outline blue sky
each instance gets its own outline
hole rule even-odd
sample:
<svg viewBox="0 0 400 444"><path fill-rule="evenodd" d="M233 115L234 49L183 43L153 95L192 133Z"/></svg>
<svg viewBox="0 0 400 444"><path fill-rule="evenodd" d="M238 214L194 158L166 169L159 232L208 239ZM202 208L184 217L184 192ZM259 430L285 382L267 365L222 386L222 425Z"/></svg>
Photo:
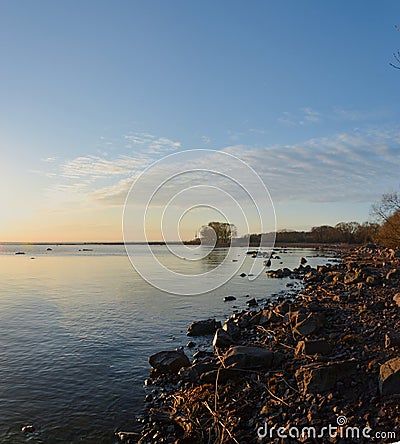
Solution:
<svg viewBox="0 0 400 444"><path fill-rule="evenodd" d="M368 219L370 205L381 193L398 189L400 158L399 92L400 71L390 67L393 52L400 48L400 34L395 28L400 22L400 4L396 1L294 1L149 1L35 1L1 1L0 6L0 127L1 131L0 198L4 215L0 223L1 240L120 240L122 203L134 177L153 161L173 152L199 148L226 151L241 158L257 171L270 191L276 210L278 228L307 229L314 225Z"/></svg>

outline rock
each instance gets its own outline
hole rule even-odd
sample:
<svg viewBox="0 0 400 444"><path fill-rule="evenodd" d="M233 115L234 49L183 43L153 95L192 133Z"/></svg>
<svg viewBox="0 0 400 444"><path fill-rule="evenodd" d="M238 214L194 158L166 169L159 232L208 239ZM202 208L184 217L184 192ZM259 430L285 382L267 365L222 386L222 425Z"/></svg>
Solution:
<svg viewBox="0 0 400 444"><path fill-rule="evenodd" d="M192 348L196 345L193 341L189 341L186 345L187 348Z"/></svg>
<svg viewBox="0 0 400 444"><path fill-rule="evenodd" d="M246 273L244 273L244 272L240 274L240 277L246 277L247 276Z"/></svg>
<svg viewBox="0 0 400 444"><path fill-rule="evenodd" d="M348 360L346 361L339 361L326 364L315 363L303 366L298 370L296 372L296 377L304 394L318 393L333 389L339 380L340 381L355 374L357 367L357 360Z"/></svg>
<svg viewBox="0 0 400 444"><path fill-rule="evenodd" d="M354 271L348 271L344 276L343 280L344 284L348 285L355 284L359 282L360 277L359 273L358 273Z"/></svg>
<svg viewBox="0 0 400 444"><path fill-rule="evenodd" d="M400 334L396 332L390 332L385 335L385 348L389 348L396 347L400 346Z"/></svg>
<svg viewBox="0 0 400 444"><path fill-rule="evenodd" d="M394 302L400 307L400 293L396 293L393 298Z"/></svg>
<svg viewBox="0 0 400 444"><path fill-rule="evenodd" d="M179 375L184 381L196 383L198 382L203 374L216 370L218 367L214 362L209 361L205 362L201 362L194 364L190 367L184 368L179 371Z"/></svg>
<svg viewBox="0 0 400 444"><path fill-rule="evenodd" d="M267 349L251 346L235 346L228 350L223 357L224 365L229 368L252 369L260 369L267 370L279 367L283 360L283 355Z"/></svg>
<svg viewBox="0 0 400 444"><path fill-rule="evenodd" d="M27 433L32 433L36 430L34 426L32 425L26 425L21 428L21 430L22 432Z"/></svg>
<svg viewBox="0 0 400 444"><path fill-rule="evenodd" d="M295 332L302 336L307 336L315 333L319 331L325 322L325 317L318 313L310 313L305 319L297 323L294 328Z"/></svg>
<svg viewBox="0 0 400 444"><path fill-rule="evenodd" d="M221 327L221 323L216 321L215 319L206 319L208 320L203 320L195 322L192 323L188 328L187 335L190 336L201 336L209 334L214 334L217 329Z"/></svg>
<svg viewBox="0 0 400 444"><path fill-rule="evenodd" d="M386 362L380 367L379 386L380 392L382 396L391 395L400 395L400 358L393 358Z"/></svg>
<svg viewBox="0 0 400 444"><path fill-rule="evenodd" d="M332 352L332 346L328 340L324 339L319 339L317 340L309 340L299 341L296 348L295 353L298 355L302 354L309 355L313 355L317 354L328 355Z"/></svg>
<svg viewBox="0 0 400 444"><path fill-rule="evenodd" d="M225 302L233 301L236 300L236 297L232 296L225 296L223 300Z"/></svg>
<svg viewBox="0 0 400 444"><path fill-rule="evenodd" d="M200 382L203 384L215 384L218 377L218 383L223 384L229 381L234 380L240 378L244 376L242 372L238 371L237 369L227 368L219 368L218 370L214 370L204 373L200 377Z"/></svg>
<svg viewBox="0 0 400 444"><path fill-rule="evenodd" d="M400 270L396 269L392 269L387 273L386 278L387 280L396 279L400 278Z"/></svg>
<svg viewBox="0 0 400 444"><path fill-rule="evenodd" d="M222 329L228 333L232 338L238 338L240 335L240 329L233 319L228 319L224 324L222 327Z"/></svg>
<svg viewBox="0 0 400 444"><path fill-rule="evenodd" d="M246 302L249 307L257 306L258 304L257 300L254 298L251 299Z"/></svg>
<svg viewBox="0 0 400 444"><path fill-rule="evenodd" d="M203 350L199 350L193 354L193 358L197 360L203 360L208 358L213 357L213 352Z"/></svg>
<svg viewBox="0 0 400 444"><path fill-rule="evenodd" d="M188 367L190 364L189 358L185 355L183 351L173 350L171 351L162 351L150 356L149 359L149 364L160 373L176 373L183 367Z"/></svg>
<svg viewBox="0 0 400 444"><path fill-rule="evenodd" d="M227 348L234 343L233 339L229 333L220 327L216 332L213 341L213 347L223 348Z"/></svg>
<svg viewBox="0 0 400 444"><path fill-rule="evenodd" d="M291 310L291 305L289 302L285 301L275 307L274 311L279 314L283 316Z"/></svg>
<svg viewBox="0 0 400 444"><path fill-rule="evenodd" d="M300 260L300 264L303 265L307 263L307 259L305 257L301 257Z"/></svg>
<svg viewBox="0 0 400 444"><path fill-rule="evenodd" d="M136 442L139 436L139 433L133 432L118 431L120 432L116 432L115 435L118 436L119 440L123 442L134 442L133 439Z"/></svg>

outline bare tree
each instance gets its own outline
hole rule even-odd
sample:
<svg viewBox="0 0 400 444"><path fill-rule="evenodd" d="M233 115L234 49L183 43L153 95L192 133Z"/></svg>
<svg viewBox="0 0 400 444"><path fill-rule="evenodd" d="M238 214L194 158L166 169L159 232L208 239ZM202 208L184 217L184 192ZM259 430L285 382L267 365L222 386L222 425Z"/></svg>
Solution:
<svg viewBox="0 0 400 444"><path fill-rule="evenodd" d="M381 200L372 205L371 212L381 225L380 229L378 231L378 238L381 243L388 246L398 246L400 243L400 196L398 192L389 193L383 194Z"/></svg>

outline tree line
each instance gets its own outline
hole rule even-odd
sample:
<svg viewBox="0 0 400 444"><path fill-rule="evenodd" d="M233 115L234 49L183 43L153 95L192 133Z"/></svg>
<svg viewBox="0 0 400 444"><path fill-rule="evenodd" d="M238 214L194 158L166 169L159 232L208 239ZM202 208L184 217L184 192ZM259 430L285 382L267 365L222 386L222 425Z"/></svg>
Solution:
<svg viewBox="0 0 400 444"><path fill-rule="evenodd" d="M334 226L326 225L313 227L310 231L280 230L275 235L277 244L309 244L313 243L324 244L335 244L339 243L348 244L364 244L372 242L384 246L394 248L400 248L400 196L398 192L384 194L379 201L373 204L371 208L371 214L374 220L362 223L354 222L340 222ZM229 245L234 237L237 244L242 240L253 246L258 246L261 242L261 234L249 234L240 239L236 238L237 228L233 223L211 222L200 229L199 237L191 243L198 243L202 241L207 244L221 246Z"/></svg>

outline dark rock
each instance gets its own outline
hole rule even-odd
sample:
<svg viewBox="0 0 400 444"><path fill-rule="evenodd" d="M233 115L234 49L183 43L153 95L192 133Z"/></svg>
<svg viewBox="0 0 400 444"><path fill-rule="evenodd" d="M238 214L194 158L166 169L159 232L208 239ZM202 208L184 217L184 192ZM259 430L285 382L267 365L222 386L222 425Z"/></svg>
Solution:
<svg viewBox="0 0 400 444"><path fill-rule="evenodd" d="M240 378L244 376L243 372L241 372L235 369L227 368L219 368L218 370L214 370L204 373L200 377L200 382L203 384L215 384L218 377L218 383L223 384L236 379Z"/></svg>
<svg viewBox="0 0 400 444"><path fill-rule="evenodd" d="M21 428L21 430L22 432L27 433L32 433L36 430L34 426L32 425L26 425Z"/></svg>
<svg viewBox="0 0 400 444"><path fill-rule="evenodd" d="M360 278L360 274L354 271L349 271L344 275L343 282L347 285L355 284L359 282Z"/></svg>
<svg viewBox="0 0 400 444"><path fill-rule="evenodd" d="M385 396L386 395L400 395L400 358L394 358L382 364L380 368L379 385L380 393Z"/></svg>
<svg viewBox="0 0 400 444"><path fill-rule="evenodd" d="M244 273L244 272L240 274L240 277L246 277L247 276L246 273Z"/></svg>
<svg viewBox="0 0 400 444"><path fill-rule="evenodd" d="M223 357L224 366L228 367L244 369L261 369L266 370L279 367L283 360L283 355L267 349L251 346L235 346L228 350Z"/></svg>
<svg viewBox="0 0 400 444"><path fill-rule="evenodd" d="M183 367L187 367L191 364L188 358L182 351L173 350L171 351L162 351L150 356L149 359L149 364L160 373L176 373Z"/></svg>
<svg viewBox="0 0 400 444"><path fill-rule="evenodd" d="M301 257L300 260L300 264L303 265L307 263L307 259L303 257Z"/></svg>
<svg viewBox="0 0 400 444"><path fill-rule="evenodd" d="M228 319L224 324L222 327L222 329L228 333L232 338L237 338L239 337L241 332L240 329L233 319Z"/></svg>
<svg viewBox="0 0 400 444"><path fill-rule="evenodd" d="M228 332L221 328L219 328L216 332L213 341L213 347L223 348L227 348L228 347L234 343L234 341L230 334Z"/></svg>
<svg viewBox="0 0 400 444"><path fill-rule="evenodd" d="M319 339L317 340L309 340L299 341L296 348L295 353L298 354L313 355L317 354L328 355L332 352L332 346L330 342L325 339Z"/></svg>
<svg viewBox="0 0 400 444"><path fill-rule="evenodd" d="M396 347L400 346L400 333L394 332L390 332L385 335L385 347L388 348Z"/></svg>
<svg viewBox="0 0 400 444"><path fill-rule="evenodd" d="M184 368L179 371L179 375L184 381L196 383L198 382L203 374L213 371L218 368L214 362L209 361L205 362L201 362L194 364L190 367Z"/></svg>
<svg viewBox="0 0 400 444"><path fill-rule="evenodd" d="M349 360L347 361L339 361L326 364L315 363L303 366L298 370L296 372L296 377L302 389L304 394L318 393L333 389L337 383L337 382L354 375L357 369L357 360Z"/></svg>
<svg viewBox="0 0 400 444"><path fill-rule="evenodd" d="M197 360L202 360L213 356L213 352L203 350L199 350L193 354L193 358Z"/></svg>
<svg viewBox="0 0 400 444"><path fill-rule="evenodd" d="M217 329L221 327L221 323L216 321L215 319L209 319L205 320L194 322L188 327L187 335L190 336L200 336L210 334L214 334Z"/></svg>
<svg viewBox="0 0 400 444"><path fill-rule="evenodd" d="M306 336L311 335L317 332L321 329L325 322L325 317L318 313L313 312L308 315L305 319L297 323L294 328L295 332L302 336Z"/></svg>
<svg viewBox="0 0 400 444"><path fill-rule="evenodd" d="M236 300L236 297L232 296L225 296L223 300L224 300L224 302L232 301Z"/></svg>
<svg viewBox="0 0 400 444"><path fill-rule="evenodd" d="M192 341L190 341L186 344L187 348L191 348L195 347L196 344Z"/></svg>
<svg viewBox="0 0 400 444"><path fill-rule="evenodd" d="M254 298L251 299L246 302L249 307L257 306L258 304L257 300Z"/></svg>

